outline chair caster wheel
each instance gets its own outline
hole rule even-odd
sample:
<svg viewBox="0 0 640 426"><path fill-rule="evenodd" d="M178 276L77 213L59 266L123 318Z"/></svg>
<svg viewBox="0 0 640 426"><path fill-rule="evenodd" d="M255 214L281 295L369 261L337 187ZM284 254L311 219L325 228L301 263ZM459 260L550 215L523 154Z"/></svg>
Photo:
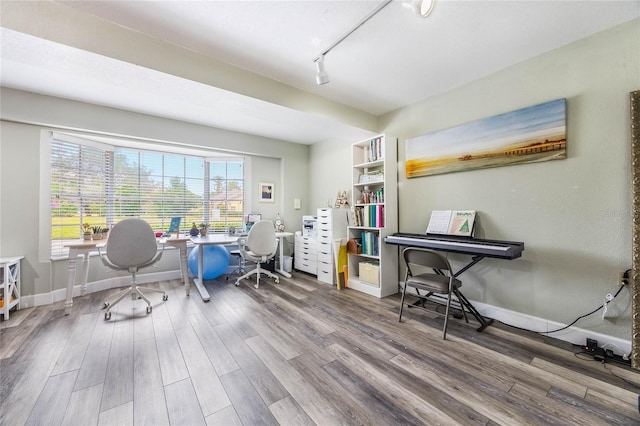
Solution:
<svg viewBox="0 0 640 426"><path fill-rule="evenodd" d="M109 303L108 302L104 302L102 308L103 309L105 309L109 307Z"/></svg>
<svg viewBox="0 0 640 426"><path fill-rule="evenodd" d="M279 278L276 278L275 281L276 284L279 284Z"/></svg>
<svg viewBox="0 0 640 426"><path fill-rule="evenodd" d="M239 285L239 281L236 281L235 284L236 287L240 286Z"/></svg>
<svg viewBox="0 0 640 426"><path fill-rule="evenodd" d="M150 314L152 312L152 308L151 306L147 306L146 311L147 314Z"/></svg>
<svg viewBox="0 0 640 426"><path fill-rule="evenodd" d="M254 288L258 289L259 287L259 285L257 284L253 286L255 287Z"/></svg>
<svg viewBox="0 0 640 426"><path fill-rule="evenodd" d="M111 316L111 312L106 312L104 316L105 321L106 320L110 320Z"/></svg>
<svg viewBox="0 0 640 426"><path fill-rule="evenodd" d="M164 294L162 299L163 301L167 301L168 299L168 295Z"/></svg>

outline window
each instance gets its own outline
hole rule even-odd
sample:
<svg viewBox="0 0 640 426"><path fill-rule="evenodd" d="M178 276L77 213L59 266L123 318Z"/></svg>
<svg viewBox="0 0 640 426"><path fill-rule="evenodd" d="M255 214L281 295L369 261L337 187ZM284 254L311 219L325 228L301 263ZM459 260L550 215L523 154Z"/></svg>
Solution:
<svg viewBox="0 0 640 426"><path fill-rule="evenodd" d="M51 257L67 256L64 243L81 238L82 224L107 227L127 217L137 217L148 221L153 229L167 231L172 217L181 217L181 231L190 228L192 223L209 223L209 232L226 232L229 226L241 227L244 208L244 159L228 157L216 158L126 148L91 142L68 141L53 137L51 141L51 199L50 203L51 221Z"/></svg>

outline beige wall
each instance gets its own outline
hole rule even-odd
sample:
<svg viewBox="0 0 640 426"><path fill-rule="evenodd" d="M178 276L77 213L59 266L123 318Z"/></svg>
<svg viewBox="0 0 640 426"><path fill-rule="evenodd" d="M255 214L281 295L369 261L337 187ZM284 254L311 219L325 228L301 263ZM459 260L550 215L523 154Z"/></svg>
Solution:
<svg viewBox="0 0 640 426"><path fill-rule="evenodd" d="M0 256L25 255L22 265L22 294L26 296L42 294L66 287L67 278L66 261L51 263L39 254L38 247L40 236L47 236L47 217L40 217L41 162L40 157L40 146L43 130L55 128L145 139L161 142L177 143L191 146L214 148L247 156L250 179L245 183L254 189L250 200L252 212L258 212L270 220L279 212L288 229L293 231L301 229L301 216L308 207L308 166L309 146L227 131L108 108L2 88L0 94L2 99L0 129ZM275 203L260 203L256 191L260 181L274 182L276 186ZM89 282L112 277L113 272L106 270L95 257L91 262ZM163 257L159 270L178 270L177 256L172 253ZM293 198L302 198L302 210L294 210Z"/></svg>
<svg viewBox="0 0 640 426"><path fill-rule="evenodd" d="M424 233L431 210L441 209L476 209L479 213L478 237L523 241L526 248L522 258L514 261L485 260L462 275L465 295L475 301L538 318L565 324L603 304L606 293L616 293L618 273L631 267L631 217L629 92L640 89L640 22L636 20L613 29L553 51L467 85L381 117L380 132L399 137L399 230L406 232ZM566 97L568 112L568 156L565 160L439 175L407 180L404 175L405 139L414 137L486 117L552 100ZM313 204L319 204L338 187L349 185L349 143L332 142L312 147L311 165L314 194ZM579 322L575 327L630 340L630 294L625 288L609 307L612 318L603 320L600 312ZM333 173L327 187L325 167L329 164L343 165L342 171ZM464 258L451 256L459 266Z"/></svg>

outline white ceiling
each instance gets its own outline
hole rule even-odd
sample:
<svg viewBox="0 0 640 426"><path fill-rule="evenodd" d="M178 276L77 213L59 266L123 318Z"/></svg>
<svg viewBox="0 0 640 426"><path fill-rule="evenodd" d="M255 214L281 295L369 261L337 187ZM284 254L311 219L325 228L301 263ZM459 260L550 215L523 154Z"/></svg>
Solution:
<svg viewBox="0 0 640 426"><path fill-rule="evenodd" d="M315 85L315 64L311 61L346 33L382 1L61 1L34 6L34 2L15 3L5 0L0 5L1 18L0 47L1 59L0 82L3 86L289 141L309 144L330 139L356 140L377 130L358 123L375 122L375 117L457 87L517 63L640 16L640 1L467 1L437 0L432 15L422 19L395 0L328 53L325 62L331 83L321 86ZM135 47L118 45L116 36L106 49L95 48L110 38L103 29L123 30L127 30L133 46L145 34L183 49L184 58L203 57L203 65L208 60L229 64L244 84L207 82L205 78L193 78L189 72L171 71L177 64L161 68L146 65L153 53L143 49L138 62L118 53ZM84 14L89 23L97 17L118 25L81 33ZM47 19L48 30L30 23L39 12ZM272 87L290 87L279 95L265 94L265 81ZM165 62L182 61L183 57L164 58ZM74 43L59 42L70 39L75 25ZM250 72L258 78L247 79L245 70ZM344 119L335 111L345 108ZM196 70L206 77L207 69Z"/></svg>

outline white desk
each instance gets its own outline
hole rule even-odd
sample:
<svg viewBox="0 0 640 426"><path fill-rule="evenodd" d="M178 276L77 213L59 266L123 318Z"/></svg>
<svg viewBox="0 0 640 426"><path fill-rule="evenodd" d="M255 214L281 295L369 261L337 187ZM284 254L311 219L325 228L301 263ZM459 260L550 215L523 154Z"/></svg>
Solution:
<svg viewBox="0 0 640 426"><path fill-rule="evenodd" d="M190 295L190 288L187 257L187 243L192 242L198 249L198 276L193 280L204 302L210 301L210 296L199 277L203 277L203 249L199 246L214 244L234 244L240 236L223 234L210 234L204 237L179 237L163 238L157 241L161 244L166 244L179 249L181 273L186 295ZM75 281L78 257L82 255L83 273L80 285L80 295L86 295L89 260L89 254L98 250L98 246L106 244L106 240L88 241L81 240L64 245L69 248L68 269L68 281L64 306L66 315L68 315L73 305L73 289ZM292 276L283 269L282 261L284 254L284 238L294 235L290 232L277 232L276 236L279 240L280 267L276 271L287 278Z"/></svg>
<svg viewBox="0 0 640 426"><path fill-rule="evenodd" d="M194 276L193 281L201 296L203 301L207 302L210 300L210 296L204 285L202 277L203 277L203 258L204 246L209 245L221 245L232 244L236 242L239 236L224 234L209 234L203 237L199 236L189 238L197 246L193 248L198 250L198 272L197 276Z"/></svg>
<svg viewBox="0 0 640 426"><path fill-rule="evenodd" d="M190 237L177 236L179 237L171 236L173 237L161 238L158 243L176 247L179 251L179 255L180 259L179 263L181 272L182 279L185 289L186 296L190 296L190 287L188 271L187 250L187 244L190 240Z"/></svg>
<svg viewBox="0 0 640 426"><path fill-rule="evenodd" d="M209 234L204 237L198 236L189 238L198 248L198 276L194 278L194 282L204 302L210 301L210 295L204 286L203 281L200 277L203 277L203 249L201 246L214 244L223 245L236 243L240 235L216 234ZM290 278L291 274L285 271L282 264L284 257L284 240L287 236L291 236L294 234L290 232L276 232L276 236L279 240L280 267L276 271L285 277Z"/></svg>
<svg viewBox="0 0 640 426"><path fill-rule="evenodd" d="M89 258L90 253L98 251L98 246L102 247L108 240L86 240L88 241L81 240L71 243L63 245L69 249L68 266L68 280L66 292L66 299L64 304L65 310L65 315L68 315L73 305L73 290L77 267L77 258L82 255L83 273L80 284L80 295L86 295L88 274ZM189 283L187 259L187 244L189 238L178 237L157 240L160 245L165 244L179 248L181 272L186 294L188 297L190 287Z"/></svg>
<svg viewBox="0 0 640 426"><path fill-rule="evenodd" d="M284 259L284 242L286 237L295 235L291 232L276 232L276 237L279 238L279 256L280 260L279 269L277 269L277 272L286 277L289 278L291 277L291 274L285 271L283 263Z"/></svg>

